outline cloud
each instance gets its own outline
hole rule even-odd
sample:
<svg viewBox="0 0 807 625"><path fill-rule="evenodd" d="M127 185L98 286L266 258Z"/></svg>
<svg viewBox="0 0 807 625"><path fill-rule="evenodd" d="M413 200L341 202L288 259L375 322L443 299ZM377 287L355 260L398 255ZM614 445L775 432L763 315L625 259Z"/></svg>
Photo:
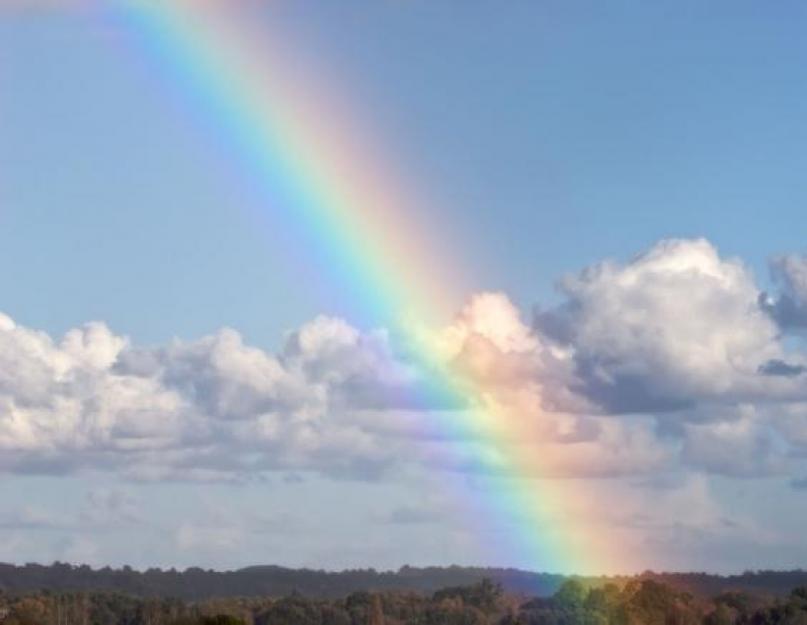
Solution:
<svg viewBox="0 0 807 625"><path fill-rule="evenodd" d="M575 389L608 412L615 413L681 410L704 400L735 400L767 393L757 372L764 363L783 358L776 325L758 306L759 292L750 273L740 261L721 258L709 241L699 240L665 240L625 264L605 260L561 281L560 289L566 300L557 308L536 315L536 328L571 349L578 377Z"/></svg>
<svg viewBox="0 0 807 625"><path fill-rule="evenodd" d="M807 327L807 255L788 254L774 258L770 264L771 276L780 288L779 296L773 296L766 293L761 295L760 304L784 330L802 329Z"/></svg>
<svg viewBox="0 0 807 625"><path fill-rule="evenodd" d="M427 505L418 505L420 506L406 505L398 506L385 515L380 520L384 523L395 525L422 525L435 523L439 521L445 516L446 512L440 504L432 501Z"/></svg>
<svg viewBox="0 0 807 625"><path fill-rule="evenodd" d="M759 372L764 375L773 376L778 376L793 377L801 375L807 369L804 365L788 363L780 359L772 359L760 365Z"/></svg>
<svg viewBox="0 0 807 625"><path fill-rule="evenodd" d="M788 464L786 454L780 449L777 435L764 419L755 418L754 414L748 414L733 421L699 424L687 424L683 456L686 462L691 466L700 468L711 473L743 477L743 476L756 477L785 473Z"/></svg>
<svg viewBox="0 0 807 625"><path fill-rule="evenodd" d="M516 463L523 474L569 478L658 474L680 465L709 473L739 476L787 474L807 455L807 430L803 426L807 393L802 378L807 355L783 345L779 327L764 307L752 275L740 261L722 258L708 241L664 240L626 263L604 261L562 280L562 302L526 323L520 310L502 293L476 293L445 328L423 329L413 343L383 329L360 331L345 320L321 316L292 331L276 353L246 344L238 331L226 328L199 339L143 348L96 321L71 330L58 340L0 315L0 472L61 474L89 470L115 473L134 480L244 481L262 479L272 473L301 475L314 472L337 478L376 479L414 466L440 470L501 472ZM800 283L790 260L786 290L795 294ZM479 429L482 414L500 423L494 434ZM445 392L449 376L460 391Z"/></svg>
<svg viewBox="0 0 807 625"><path fill-rule="evenodd" d="M88 491L85 503L79 513L79 524L84 527L89 527L99 529L107 529L115 527L126 527L136 525L142 526L145 522L142 515L141 505L138 500L126 492L120 489L99 488Z"/></svg>
<svg viewBox="0 0 807 625"><path fill-rule="evenodd" d="M272 472L318 472L334 477L372 479L411 464L450 470L499 470L501 454L488 440L474 437L462 423L470 418L470 410L494 409L509 419L532 425L550 462L540 470L567 472L578 457L596 457L599 433L606 457L613 453L612 429L600 430L584 416L543 412L544 394L563 395L562 384L546 385L562 367L563 356L546 347L521 319L519 312L503 294L481 294L471 299L452 325L429 336L444 359L426 365L395 346L385 330L360 332L341 319L319 317L290 334L283 349L275 354L246 344L237 332L229 328L191 342L175 341L163 346L139 347L97 322L70 331L60 340L17 325L8 316L0 319L3 367L0 379L0 470L22 473L68 473L83 470L113 471L135 480L253 480ZM458 371L469 380L465 402L447 398L433 383ZM591 471L614 471L614 459L591 463ZM576 442L575 451L549 450Z"/></svg>

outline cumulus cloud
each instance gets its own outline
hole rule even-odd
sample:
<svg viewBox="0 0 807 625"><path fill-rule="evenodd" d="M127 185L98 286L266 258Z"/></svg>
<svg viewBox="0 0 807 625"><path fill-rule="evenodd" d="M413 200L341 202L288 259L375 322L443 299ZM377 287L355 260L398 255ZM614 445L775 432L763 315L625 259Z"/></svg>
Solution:
<svg viewBox="0 0 807 625"><path fill-rule="evenodd" d="M276 354L245 343L237 331L226 328L200 339L150 347L137 346L99 322L71 330L59 340L0 316L0 472L66 473L84 470L109 471L140 480L249 480L275 472L301 474L309 470L337 477L372 478L413 465L456 471L501 471L517 462L522 473L558 477L653 474L684 465L700 471L738 476L788 474L807 453L807 430L802 426L807 387L802 382L807 355L783 345L781 333L749 270L737 259L724 259L706 240L668 240L625 263L605 260L561 281L562 302L529 322L504 293L475 294L446 327L426 330L406 343L386 330L359 331L344 320L320 316L292 332ZM790 277L784 288L792 299L800 290L796 259L781 263ZM455 391L446 394L443 381L451 378Z"/></svg>
<svg viewBox="0 0 807 625"><path fill-rule="evenodd" d="M783 357L776 324L758 307L759 291L748 269L738 260L721 258L709 241L699 240L665 240L625 264L607 261L591 266L577 275L567 277L559 284L566 301L559 307L536 316L536 327L572 350L578 378L577 390L611 413L676 410L691 407L701 400L739 399L769 392L760 380L759 369L766 363Z"/></svg>
<svg viewBox="0 0 807 625"><path fill-rule="evenodd" d="M0 470L37 473L67 472L84 468L117 471L136 479L248 479L269 471L321 471L333 475L372 477L410 457L413 430L425 431L423 424L448 407L426 389L432 374L395 352L386 331L360 332L341 319L319 317L291 334L281 352L274 354L245 344L238 332L228 328L198 340L146 348L135 346L97 322L70 331L60 340L16 324L5 315L0 322ZM406 414L415 415L415 424L406 431Z"/></svg>
<svg viewBox="0 0 807 625"><path fill-rule="evenodd" d="M238 332L228 328L198 340L148 348L138 347L96 322L70 331L60 341L16 324L8 316L0 319L2 371L0 379L0 467L6 471L51 473L90 469L116 471L140 480L175 479L212 480L251 479L271 471L320 471L332 476L373 477L407 463L422 463L453 470L496 469L496 452L488 442L445 424L467 420L469 411L493 408L508 418L534 421L540 411L544 380L563 358L544 347L507 298L500 294L484 294L474 297L452 325L430 337L442 359L426 364L394 346L386 330L360 332L341 319L318 317L291 334L279 354L246 345ZM566 444L596 430L577 422L578 416L544 417L537 431L547 444ZM433 392L434 382L456 371L466 380L467 400L458 400L457 394Z"/></svg>

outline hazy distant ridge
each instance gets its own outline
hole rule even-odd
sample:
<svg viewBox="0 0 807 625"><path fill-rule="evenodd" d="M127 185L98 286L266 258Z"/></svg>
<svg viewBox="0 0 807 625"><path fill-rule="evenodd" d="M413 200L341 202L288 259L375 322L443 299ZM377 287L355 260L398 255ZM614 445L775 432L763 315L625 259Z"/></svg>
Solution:
<svg viewBox="0 0 807 625"><path fill-rule="evenodd" d="M397 571L378 572L373 569L348 570L336 572L306 569L293 569L276 566L254 566L233 571L218 571L190 568L184 571L153 569L141 572L125 567L121 569L101 568L56 563L48 566L29 564L22 566L0 563L0 587L7 592L41 590L110 590L143 597L170 596L191 600L236 596L280 596L295 592L308 596L328 598L339 597L361 590L408 590L429 593L448 586L470 585L487 577L499 582L508 592L547 596L555 592L566 578L560 575L530 572L514 569L464 567L403 567ZM729 590L744 590L784 595L794 587L807 584L807 571L795 570L747 572L741 575L723 576L701 573L645 573L640 577L652 577L698 594L712 595ZM580 578L588 584L623 580L627 578Z"/></svg>

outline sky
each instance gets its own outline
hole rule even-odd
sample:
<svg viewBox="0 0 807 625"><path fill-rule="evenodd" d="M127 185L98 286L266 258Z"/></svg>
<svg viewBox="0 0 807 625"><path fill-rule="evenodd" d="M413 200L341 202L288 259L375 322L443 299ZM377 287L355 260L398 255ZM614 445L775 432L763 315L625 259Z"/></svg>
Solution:
<svg viewBox="0 0 807 625"><path fill-rule="evenodd" d="M411 354L414 337L362 312L374 294L357 292L354 275L330 266L318 240L294 219L296 205L256 175L224 126L188 85L189 64L176 64L139 32L116 3L7 0L0 4L0 450L0 561L229 568L265 563L326 568L480 564L580 573L680 570L734 571L805 566L807 555L801 528L807 515L807 289L804 83L806 7L797 2L547 2L308 1L289 3L227 2L226 14L277 46L292 80L316 82L322 111L349 116L348 128L383 157L370 163L393 180L403 219L452 279L441 282L427 272L392 271L386 281L443 294L437 321L417 334L439 358L434 372ZM491 441L460 431L434 433L447 418L468 419L466 409L415 400L428 377L470 376L476 383L469 404L502 407L507 432L528 428L532 439ZM528 514L529 501L503 507L497 495L517 482L543 510L539 523ZM250 63L271 75L279 62L257 46ZM514 473L500 455L537 458ZM303 125L331 124L292 105ZM530 540L549 546L547 559L534 556ZM382 249L395 232L375 231ZM272 148L282 158L295 142Z"/></svg>

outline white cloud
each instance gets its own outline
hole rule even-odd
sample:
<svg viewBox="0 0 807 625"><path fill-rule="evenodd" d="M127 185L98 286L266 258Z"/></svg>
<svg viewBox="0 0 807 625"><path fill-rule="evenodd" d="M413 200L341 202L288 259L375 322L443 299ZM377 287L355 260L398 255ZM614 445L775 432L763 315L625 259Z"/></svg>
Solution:
<svg viewBox="0 0 807 625"><path fill-rule="evenodd" d="M691 406L702 400L737 399L767 394L777 382L762 379L758 369L768 361L783 358L777 327L758 305L759 291L749 271L740 261L722 259L710 242L700 239L663 241L625 265L606 260L562 281L561 289L567 300L561 307L538 316L537 325L574 350L574 357L581 382L580 391L612 412L673 410Z"/></svg>
<svg viewBox="0 0 807 625"><path fill-rule="evenodd" d="M759 304L759 292L749 271L738 260L726 260L705 240L666 240L626 264L604 261L562 281L564 303L538 316L533 329L504 293L477 293L446 328L422 331L415 346L384 330L362 332L340 319L319 317L290 334L283 349L274 354L246 344L236 330L224 329L210 336L153 347L139 347L97 322L71 330L59 341L0 316L0 472L59 473L86 469L115 472L139 480L250 480L275 472L317 471L331 476L369 478L414 465L455 470L499 470L516 460L522 473L566 477L647 474L682 465L720 474L751 475L792 472L806 445L799 408L807 399L800 373L807 356L784 349L776 324ZM459 376L465 390L462 402L435 391L446 375ZM426 362L411 355L425 348L438 356ZM748 405L754 416L738 418L735 407ZM471 415L487 413L488 426Z"/></svg>

